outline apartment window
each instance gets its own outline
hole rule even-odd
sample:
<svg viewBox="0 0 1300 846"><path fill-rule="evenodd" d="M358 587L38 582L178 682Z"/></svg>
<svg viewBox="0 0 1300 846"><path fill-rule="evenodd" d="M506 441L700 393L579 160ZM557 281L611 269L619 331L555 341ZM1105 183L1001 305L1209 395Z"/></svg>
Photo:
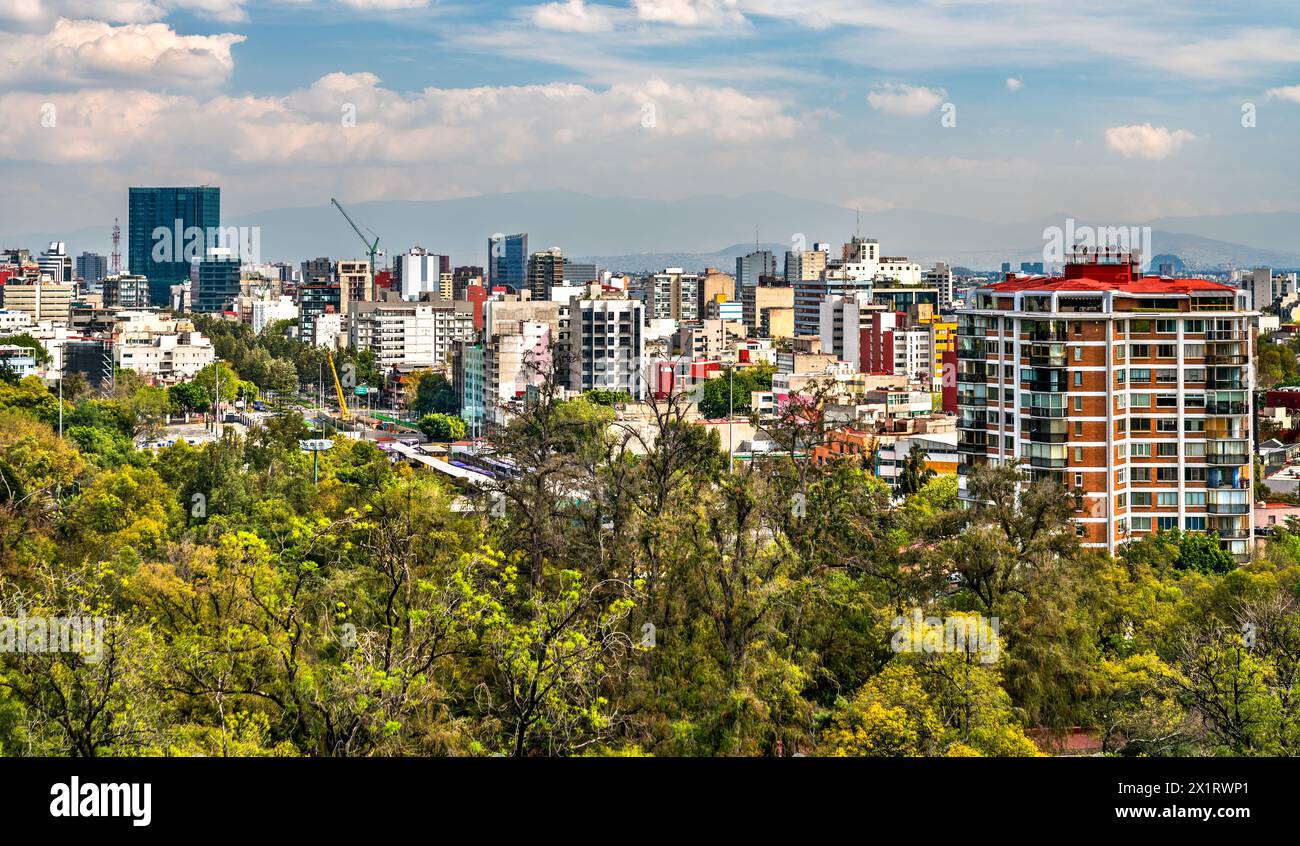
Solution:
<svg viewBox="0 0 1300 846"><path fill-rule="evenodd" d="M1176 418L1163 417L1156 420L1156 431L1163 432L1176 432L1178 429Z"/></svg>
<svg viewBox="0 0 1300 846"><path fill-rule="evenodd" d="M1185 503L1189 506L1206 506L1206 492L1187 492L1185 495Z"/></svg>
<svg viewBox="0 0 1300 846"><path fill-rule="evenodd" d="M1156 469L1157 475L1157 481L1162 482L1177 482L1177 467L1161 467Z"/></svg>
<svg viewBox="0 0 1300 846"><path fill-rule="evenodd" d="M1168 493L1157 493L1157 505L1161 507L1177 507L1177 494L1170 492Z"/></svg>
<svg viewBox="0 0 1300 846"><path fill-rule="evenodd" d="M1150 457L1151 453L1151 445L1148 443L1133 443L1129 445L1130 447L1130 457Z"/></svg>
<svg viewBox="0 0 1300 846"><path fill-rule="evenodd" d="M1205 394L1201 393L1186 393L1184 396L1184 408L1203 408L1205 405Z"/></svg>
<svg viewBox="0 0 1300 846"><path fill-rule="evenodd" d="M1074 360L1077 362L1082 360L1082 346L1076 346L1073 348Z"/></svg>
<svg viewBox="0 0 1300 846"><path fill-rule="evenodd" d="M1176 334L1177 330L1177 321L1170 319L1156 320L1156 332L1162 334Z"/></svg>
<svg viewBox="0 0 1300 846"><path fill-rule="evenodd" d="M1143 319L1139 320L1130 320L1130 331L1133 333L1150 333L1150 320Z"/></svg>
<svg viewBox="0 0 1300 846"><path fill-rule="evenodd" d="M1121 493L1116 496L1116 509L1122 509L1127 507L1128 499L1128 493Z"/></svg>
<svg viewBox="0 0 1300 846"><path fill-rule="evenodd" d="M1083 426L1082 422L1074 421L1074 437L1078 438L1083 436Z"/></svg>
<svg viewBox="0 0 1300 846"><path fill-rule="evenodd" d="M1151 528L1151 518L1135 516L1131 518L1131 527L1134 532L1149 532Z"/></svg>
<svg viewBox="0 0 1300 846"><path fill-rule="evenodd" d="M1156 408L1176 408L1178 403L1178 396L1174 393L1164 393L1156 395Z"/></svg>
<svg viewBox="0 0 1300 846"><path fill-rule="evenodd" d="M1151 371L1147 368L1132 368L1130 371L1130 383L1134 384L1143 383L1141 384L1149 383L1151 378Z"/></svg>
<svg viewBox="0 0 1300 846"><path fill-rule="evenodd" d="M1184 477L1187 482L1202 482L1206 481L1207 475L1206 467L1187 467L1184 471Z"/></svg>
<svg viewBox="0 0 1300 846"><path fill-rule="evenodd" d="M1161 344L1157 346L1157 358L1177 358L1177 346L1173 344Z"/></svg>
<svg viewBox="0 0 1300 846"><path fill-rule="evenodd" d="M1074 459L1073 459L1075 463L1081 463L1083 459L1082 447L1075 447L1074 450Z"/></svg>
<svg viewBox="0 0 1300 846"><path fill-rule="evenodd" d="M1190 516L1185 518L1185 529L1189 531L1194 531L1203 532L1206 528L1206 518L1198 516L1194 517Z"/></svg>
<svg viewBox="0 0 1300 846"><path fill-rule="evenodd" d="M1170 531L1176 528L1178 518L1175 516L1162 516L1157 518L1157 529L1160 531Z"/></svg>
<svg viewBox="0 0 1300 846"><path fill-rule="evenodd" d="M1126 382L1126 370L1122 369L1115 370L1116 376L1116 381L1117 385L1124 385Z"/></svg>
<svg viewBox="0 0 1300 846"><path fill-rule="evenodd" d="M1083 409L1082 404L1082 397L1077 395L1073 397L1073 405L1074 411L1078 412L1082 412Z"/></svg>
<svg viewBox="0 0 1300 846"><path fill-rule="evenodd" d="M1076 370L1073 375L1074 375L1074 384L1077 388L1082 386L1082 372Z"/></svg>
<svg viewBox="0 0 1300 846"><path fill-rule="evenodd" d="M1178 371L1175 369L1161 369L1156 371L1156 379L1157 383L1168 384L1177 383L1178 377Z"/></svg>
<svg viewBox="0 0 1300 846"><path fill-rule="evenodd" d="M1117 484L1125 484L1127 481L1127 468L1120 468L1115 475Z"/></svg>
<svg viewBox="0 0 1300 846"><path fill-rule="evenodd" d="M1190 368L1185 371L1185 381L1188 383L1197 383L1205 381L1206 371L1204 368Z"/></svg>
<svg viewBox="0 0 1300 846"><path fill-rule="evenodd" d="M1115 396L1116 408L1117 411L1122 411L1126 409L1128 401L1126 393L1120 393Z"/></svg>
<svg viewBox="0 0 1300 846"><path fill-rule="evenodd" d="M1128 533L1128 518L1120 518L1116 523L1117 532L1122 535Z"/></svg>
<svg viewBox="0 0 1300 846"><path fill-rule="evenodd" d="M1184 320L1184 333L1200 333L1204 332L1205 328L1203 320Z"/></svg>
<svg viewBox="0 0 1300 846"><path fill-rule="evenodd" d="M1132 481L1145 483L1150 481L1150 468L1146 467L1135 467L1131 469L1131 475Z"/></svg>
<svg viewBox="0 0 1300 846"><path fill-rule="evenodd" d="M1083 325L1081 321L1072 321L1072 328L1073 334L1078 335L1082 335L1083 331Z"/></svg>
<svg viewBox="0 0 1300 846"><path fill-rule="evenodd" d="M1130 427L1133 432L1151 432L1152 422L1150 418L1133 418Z"/></svg>
<svg viewBox="0 0 1300 846"><path fill-rule="evenodd" d="M1125 435L1128 429L1127 418L1122 418L1116 421L1116 435Z"/></svg>
<svg viewBox="0 0 1300 846"><path fill-rule="evenodd" d="M1119 344L1114 347L1116 360L1123 361L1126 357L1126 352L1124 344Z"/></svg>
<svg viewBox="0 0 1300 846"><path fill-rule="evenodd" d="M1156 455L1159 457L1177 457L1178 453L1178 444L1174 442L1157 443Z"/></svg>
<svg viewBox="0 0 1300 846"><path fill-rule="evenodd" d="M1206 446L1204 441L1188 441L1185 445L1185 457L1204 457L1206 453Z"/></svg>
<svg viewBox="0 0 1300 846"><path fill-rule="evenodd" d="M1130 357L1135 358L1144 358L1149 357L1149 345L1145 344L1130 344Z"/></svg>
<svg viewBox="0 0 1300 846"><path fill-rule="evenodd" d="M1150 507L1152 496L1150 492L1135 491L1131 495L1133 507Z"/></svg>
<svg viewBox="0 0 1300 846"><path fill-rule="evenodd" d="M1083 488L1083 474L1077 472L1074 476L1074 486L1077 488Z"/></svg>
<svg viewBox="0 0 1300 846"><path fill-rule="evenodd" d="M1184 359L1199 358L1204 357L1205 353L1205 345L1200 343L1190 343L1184 345L1183 350Z"/></svg>
<svg viewBox="0 0 1300 846"><path fill-rule="evenodd" d="M1151 395L1147 393L1131 393L1129 396L1129 407L1134 408L1149 408L1151 404Z"/></svg>

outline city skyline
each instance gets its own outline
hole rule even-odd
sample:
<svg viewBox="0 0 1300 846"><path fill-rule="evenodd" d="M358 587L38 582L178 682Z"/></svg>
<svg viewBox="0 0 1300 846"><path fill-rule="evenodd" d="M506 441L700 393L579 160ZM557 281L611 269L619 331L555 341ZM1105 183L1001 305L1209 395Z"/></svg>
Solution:
<svg viewBox="0 0 1300 846"><path fill-rule="evenodd" d="M823 0L789 8L763 1L637 0L631 3L439 4L392 0L268 3L216 0L120 3L98 8L80 0L38 0L0 11L0 42L19 56L0 75L9 89L0 102L15 118L0 173L32 202L0 212L0 232L64 231L121 216L120 184L221 184L232 216L309 203L329 191L354 203L377 199L434 199L564 187L601 196L666 199L772 190L867 210L918 208L1004 222L1067 210L1120 223L1160 216L1297 210L1289 140L1300 127L1300 72L1294 12L1279 2L1226 13L1178 4L1151 10L1110 3L1072 11L1035 4L858 5Z"/></svg>

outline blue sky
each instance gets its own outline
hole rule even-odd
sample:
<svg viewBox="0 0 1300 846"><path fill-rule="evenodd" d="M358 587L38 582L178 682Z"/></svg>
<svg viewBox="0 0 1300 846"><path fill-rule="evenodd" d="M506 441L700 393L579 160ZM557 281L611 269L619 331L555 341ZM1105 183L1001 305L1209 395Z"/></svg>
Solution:
<svg viewBox="0 0 1300 846"><path fill-rule="evenodd" d="M1004 221L1063 211L1120 223L1158 216L1297 209L1296 138L1300 136L1300 18L1292 2L1259 2L1218 7L1176 0L874 2L870 0L630 0L626 2L470 3L400 0L4 0L0 12L0 109L7 123L0 172L13 195L30 198L0 210L0 232L74 228L120 215L128 184L202 181L221 185L229 214L342 199L426 199L558 186L600 195L664 198L771 190L871 209L918 208ZM1255 126L1242 126L1245 105L1253 105Z"/></svg>

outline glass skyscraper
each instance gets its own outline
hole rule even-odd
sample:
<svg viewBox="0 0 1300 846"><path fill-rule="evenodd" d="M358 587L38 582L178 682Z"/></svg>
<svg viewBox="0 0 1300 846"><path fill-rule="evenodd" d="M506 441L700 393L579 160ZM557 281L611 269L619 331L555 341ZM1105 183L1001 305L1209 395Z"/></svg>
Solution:
<svg viewBox="0 0 1300 846"><path fill-rule="evenodd" d="M516 291L527 287L528 233L521 233L512 235L499 235L490 237L488 244L488 286L505 285Z"/></svg>
<svg viewBox="0 0 1300 846"><path fill-rule="evenodd" d="M155 303L170 302L170 286L188 281L191 276L191 262L184 252L189 237L185 232L195 226L204 233L195 258L206 258L209 234L220 227L220 191L219 187L200 186L196 187L133 187L129 188L128 267L130 274L146 276L149 280L150 300ZM155 233L165 229L171 234L155 239ZM156 251L165 260L157 260Z"/></svg>

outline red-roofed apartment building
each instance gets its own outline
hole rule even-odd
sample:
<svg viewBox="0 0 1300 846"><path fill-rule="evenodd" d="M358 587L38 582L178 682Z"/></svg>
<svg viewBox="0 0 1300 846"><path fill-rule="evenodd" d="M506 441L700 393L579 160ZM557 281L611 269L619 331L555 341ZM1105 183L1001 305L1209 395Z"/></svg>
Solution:
<svg viewBox="0 0 1300 846"><path fill-rule="evenodd" d="M967 473L985 463L1021 462L1031 477L1049 476L1083 493L1075 524L1085 546L1116 551L1119 545L1162 529L1217 532L1224 547L1240 558L1248 554L1252 533L1252 406L1253 350L1248 293L1207 280L1141 276L1134 255L1112 251L1075 256L1059 277L1013 277L976 289L958 319L958 365L959 489L965 499Z"/></svg>

